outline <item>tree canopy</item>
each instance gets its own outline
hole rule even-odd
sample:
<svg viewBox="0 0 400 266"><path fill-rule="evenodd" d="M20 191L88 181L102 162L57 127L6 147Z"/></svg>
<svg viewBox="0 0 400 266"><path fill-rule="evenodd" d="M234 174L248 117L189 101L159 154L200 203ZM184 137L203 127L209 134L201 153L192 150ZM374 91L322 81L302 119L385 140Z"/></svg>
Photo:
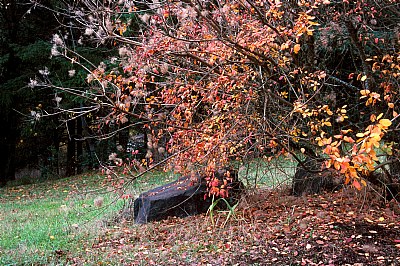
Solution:
<svg viewBox="0 0 400 266"><path fill-rule="evenodd" d="M200 168L211 176L219 167L229 165L236 161L247 162L259 157L268 162L277 156L292 156L302 164L301 154L324 159L326 168L332 167L345 176L345 182L360 190L375 170L382 168L390 182L399 182L394 170L386 171L385 165L398 165L399 75L400 68L399 39L400 8L398 1L330 1L326 0L306 1L249 1L245 0L213 1L186 0L182 1L122 1L106 3L94 1L82 1L79 7L71 6L69 10L86 38L99 44L117 47L120 54L108 58L95 68L85 67L89 72L86 80L92 85L84 96L88 102L108 109L108 114L100 118L97 122L129 126L142 124L152 133L148 145L152 150L145 161L131 163L152 165L157 152L163 153L165 149L171 159L167 161L167 169L184 172L193 171ZM83 62L63 39L54 39L53 54L62 55L77 64ZM211 194L224 196L226 192L223 182L216 181L211 177L209 181Z"/></svg>

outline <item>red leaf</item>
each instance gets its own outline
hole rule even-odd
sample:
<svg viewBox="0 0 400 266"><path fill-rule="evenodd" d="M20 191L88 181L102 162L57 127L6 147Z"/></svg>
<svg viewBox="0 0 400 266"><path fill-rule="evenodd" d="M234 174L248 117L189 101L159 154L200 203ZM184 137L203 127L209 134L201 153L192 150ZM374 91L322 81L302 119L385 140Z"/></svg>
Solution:
<svg viewBox="0 0 400 266"><path fill-rule="evenodd" d="M352 183L354 187L358 190L361 190L361 186L359 182L357 180L353 180L353 183Z"/></svg>

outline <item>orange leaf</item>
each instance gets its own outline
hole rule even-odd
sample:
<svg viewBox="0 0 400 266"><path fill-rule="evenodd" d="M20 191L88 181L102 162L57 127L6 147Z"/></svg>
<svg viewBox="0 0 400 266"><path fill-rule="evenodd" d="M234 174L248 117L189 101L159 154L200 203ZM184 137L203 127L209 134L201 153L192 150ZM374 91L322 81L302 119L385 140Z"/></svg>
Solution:
<svg viewBox="0 0 400 266"><path fill-rule="evenodd" d="M343 140L344 138L344 141L351 143L354 143L355 141L350 137L344 136Z"/></svg>
<svg viewBox="0 0 400 266"><path fill-rule="evenodd" d="M301 47L300 44L296 44L295 46L294 44L294 53L296 54L300 51Z"/></svg>

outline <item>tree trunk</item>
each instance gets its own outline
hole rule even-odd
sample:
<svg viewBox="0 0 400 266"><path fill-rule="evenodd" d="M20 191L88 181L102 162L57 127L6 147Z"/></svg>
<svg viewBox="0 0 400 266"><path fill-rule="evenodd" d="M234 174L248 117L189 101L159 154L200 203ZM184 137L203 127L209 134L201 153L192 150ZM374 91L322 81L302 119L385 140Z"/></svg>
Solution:
<svg viewBox="0 0 400 266"><path fill-rule="evenodd" d="M400 156L393 155L387 159L393 162L389 165L389 171L393 182L400 183Z"/></svg>
<svg viewBox="0 0 400 266"><path fill-rule="evenodd" d="M93 133L91 129L89 127L85 117L83 116L81 117L82 131L82 136L85 140L87 153L88 155L88 168L91 169L95 168L96 165L95 160L96 156L95 143L94 139L92 137Z"/></svg>
<svg viewBox="0 0 400 266"><path fill-rule="evenodd" d="M56 128L55 127L52 131L52 144L54 148L54 154L51 155L54 157L54 160L52 164L52 171L53 171L59 176L61 172L60 171L60 133L58 129ZM54 116L53 119L54 124L55 124L59 121L59 117L58 116Z"/></svg>
<svg viewBox="0 0 400 266"><path fill-rule="evenodd" d="M67 123L68 132L69 136L67 148L67 161L66 172L66 176L70 176L75 175L76 159L76 142L75 138L76 124L76 120L69 120Z"/></svg>
<svg viewBox="0 0 400 266"><path fill-rule="evenodd" d="M74 141L76 141L77 155L76 153L77 170L77 174L81 174L83 171L82 165L83 147L83 135L82 118L80 117L76 119L77 121L77 136L79 139Z"/></svg>
<svg viewBox="0 0 400 266"><path fill-rule="evenodd" d="M0 140L0 186L5 185L8 181L15 180L15 159L17 132L15 116L11 111L5 121L1 121Z"/></svg>
<svg viewBox="0 0 400 266"><path fill-rule="evenodd" d="M128 144L129 138L129 130L127 129L125 130L121 130L119 133L118 138L118 142L122 147L122 151L125 152L126 152Z"/></svg>
<svg viewBox="0 0 400 266"><path fill-rule="evenodd" d="M344 180L341 174L337 171L333 169L323 169L323 160L318 158L319 159L308 157L302 163L297 165L295 175L292 181L292 195L299 196L310 194L318 194L324 191L334 191L342 187Z"/></svg>

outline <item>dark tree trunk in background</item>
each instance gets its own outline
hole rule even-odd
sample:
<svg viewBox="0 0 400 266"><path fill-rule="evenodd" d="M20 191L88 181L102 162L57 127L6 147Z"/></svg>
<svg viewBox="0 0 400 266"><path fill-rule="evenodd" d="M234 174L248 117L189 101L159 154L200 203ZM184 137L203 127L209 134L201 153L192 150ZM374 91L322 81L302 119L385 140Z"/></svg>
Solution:
<svg viewBox="0 0 400 266"><path fill-rule="evenodd" d="M59 174L60 176L60 165L59 161L60 147L60 136L59 132L57 128L55 128L53 132L53 137L54 155L53 153L54 159L54 165L55 169L54 169L58 176Z"/></svg>
<svg viewBox="0 0 400 266"><path fill-rule="evenodd" d="M119 145L123 146L122 147L122 151L126 151L127 149L127 147L129 139L129 131L127 128L126 130L122 130L119 132L118 139Z"/></svg>
<svg viewBox="0 0 400 266"><path fill-rule="evenodd" d="M14 113L9 113L7 118L7 120L0 121L0 182L0 186L5 185L7 182L15 179L15 157L17 134L17 127Z"/></svg>
<svg viewBox="0 0 400 266"><path fill-rule="evenodd" d="M67 147L67 161L66 172L66 176L70 176L75 175L76 159L76 139L75 141L76 135L76 120L69 120L67 123L68 132L69 136Z"/></svg>
<svg viewBox="0 0 400 266"><path fill-rule="evenodd" d="M393 154L390 156L388 156L387 160L392 162L389 165L389 171L391 176L392 182L394 182L398 184L400 184L400 143L399 145L398 143L393 146ZM394 143L398 142L398 136L394 136L388 141L392 141ZM399 125L394 125L395 127Z"/></svg>
<svg viewBox="0 0 400 266"><path fill-rule="evenodd" d="M92 137L93 133L91 129L89 127L85 117L83 116L81 117L82 131L82 135L85 140L88 157L88 165L89 169L93 169L95 166L96 151L95 150L95 142L93 138Z"/></svg>
<svg viewBox="0 0 400 266"><path fill-rule="evenodd" d="M393 157L393 162L390 166L390 173L392 176L394 182L400 183L400 158L398 157Z"/></svg>
<svg viewBox="0 0 400 266"><path fill-rule="evenodd" d="M302 163L297 165L295 175L292 181L292 195L299 196L311 194L318 194L324 191L334 191L341 188L344 182L342 175L334 169L325 169L323 166L323 159L307 157Z"/></svg>
<svg viewBox="0 0 400 266"><path fill-rule="evenodd" d="M82 118L80 117L76 119L77 125L77 135L76 146L77 152L76 156L77 168L77 174L81 174L83 171L82 165L83 149L83 135Z"/></svg>

